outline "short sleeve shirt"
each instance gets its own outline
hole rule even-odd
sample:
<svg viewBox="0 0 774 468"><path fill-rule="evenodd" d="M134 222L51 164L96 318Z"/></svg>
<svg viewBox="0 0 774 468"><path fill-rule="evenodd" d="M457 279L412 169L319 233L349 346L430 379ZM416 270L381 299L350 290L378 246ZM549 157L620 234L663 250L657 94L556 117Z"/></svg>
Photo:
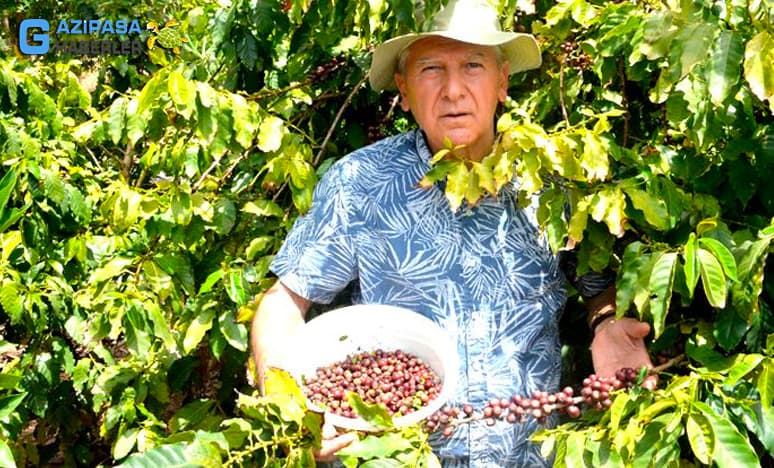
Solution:
<svg viewBox="0 0 774 468"><path fill-rule="evenodd" d="M415 130L381 141L347 155L332 166L316 187L310 212L299 217L270 268L288 288L313 302L328 303L352 281L355 285L354 302L396 305L417 311L441 325L456 341L460 359L459 388L453 404L470 403L481 409L489 399L531 394L532 390L557 390L560 374L560 351L557 325L566 299L566 282L558 263L536 225L535 207L518 208L513 187L453 213L441 187L421 188L417 184L429 169L431 155L422 132ZM446 467L548 466L537 446L526 439L539 427L531 418L525 423L499 422L491 427L482 422L460 425L451 438L433 437L430 442Z"/></svg>

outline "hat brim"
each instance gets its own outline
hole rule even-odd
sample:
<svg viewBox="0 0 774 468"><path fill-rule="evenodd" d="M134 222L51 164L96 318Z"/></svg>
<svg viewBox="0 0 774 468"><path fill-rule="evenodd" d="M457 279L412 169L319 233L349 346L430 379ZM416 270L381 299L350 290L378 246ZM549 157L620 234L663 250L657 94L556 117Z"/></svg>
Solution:
<svg viewBox="0 0 774 468"><path fill-rule="evenodd" d="M511 74L540 67L542 60L541 53L536 39L530 34L500 31L472 33L468 31L463 34L447 31L436 31L424 33L409 33L386 41L377 47L373 52L369 78L370 85L375 91L396 89L394 78L398 56L404 48L423 38L437 36L477 45L488 46L500 46L509 64L509 70Z"/></svg>

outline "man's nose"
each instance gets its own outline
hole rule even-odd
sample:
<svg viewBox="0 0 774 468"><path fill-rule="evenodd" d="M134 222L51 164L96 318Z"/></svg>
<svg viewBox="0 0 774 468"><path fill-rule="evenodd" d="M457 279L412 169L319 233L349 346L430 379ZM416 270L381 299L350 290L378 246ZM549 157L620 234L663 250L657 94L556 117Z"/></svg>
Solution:
<svg viewBox="0 0 774 468"><path fill-rule="evenodd" d="M455 100L461 98L465 93L465 85L464 78L460 72L455 70L449 70L446 75L446 78L444 84L444 97L451 100Z"/></svg>

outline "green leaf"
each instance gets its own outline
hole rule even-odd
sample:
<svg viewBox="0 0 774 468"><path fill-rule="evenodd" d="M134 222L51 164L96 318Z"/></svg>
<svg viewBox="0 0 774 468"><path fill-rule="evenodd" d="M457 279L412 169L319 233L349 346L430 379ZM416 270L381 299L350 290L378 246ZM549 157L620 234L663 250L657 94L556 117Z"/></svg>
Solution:
<svg viewBox="0 0 774 468"><path fill-rule="evenodd" d="M269 115L264 118L260 124L257 144L260 150L266 152L272 152L277 150L280 148L282 139L286 131L283 120L275 116Z"/></svg>
<svg viewBox="0 0 774 468"><path fill-rule="evenodd" d="M747 438L739 432L735 425L725 416L716 414L710 406L703 402L699 401L695 401L691 404L710 422L710 427L715 436L714 440L712 458L719 468L732 468L752 466L759 466L759 460L749 442Z"/></svg>
<svg viewBox="0 0 774 468"><path fill-rule="evenodd" d="M739 35L731 31L722 31L718 36L711 52L708 69L708 88L711 100L714 105L719 106L724 102L733 88L739 80L744 51L744 45Z"/></svg>
<svg viewBox="0 0 774 468"><path fill-rule="evenodd" d="M634 299L640 274L649 275L651 270L643 271L643 266L650 262L651 256L642 254L645 245L637 240L627 245L624 251L621 267L619 271L619 277L616 283L616 310L624 312L628 311Z"/></svg>
<svg viewBox="0 0 774 468"><path fill-rule="evenodd" d="M469 175L467 167L464 162L459 162L451 168L447 178L447 184L445 194L450 206L452 212L457 212L461 205L467 189L469 180Z"/></svg>
<svg viewBox="0 0 774 468"><path fill-rule="evenodd" d="M178 410L170 419L168 424L170 432L174 433L193 429L205 419L209 415L215 401L207 399L199 399L187 404Z"/></svg>
<svg viewBox="0 0 774 468"><path fill-rule="evenodd" d="M4 312L11 318L11 323L15 325L21 321L23 312L22 298L20 294L21 290L21 284L11 281L4 281L0 290L0 304L4 310Z"/></svg>
<svg viewBox="0 0 774 468"><path fill-rule="evenodd" d="M16 172L14 168L10 168L0 181L0 214L3 212L7 204L11 194L15 186L17 178Z"/></svg>
<svg viewBox="0 0 774 468"><path fill-rule="evenodd" d="M714 238L702 237L698 241L701 246L706 248L712 252L718 259L727 277L734 281L738 280L736 261L728 248L722 243Z"/></svg>
<svg viewBox="0 0 774 468"><path fill-rule="evenodd" d="M774 359L768 358L762 367L757 379L756 384L759 393L762 406L767 410L771 410L774 402Z"/></svg>
<svg viewBox="0 0 774 468"><path fill-rule="evenodd" d="M204 282L200 286L198 293L200 295L202 295L212 290L212 289L220 280L225 274L225 271L222 269L217 269L208 275Z"/></svg>
<svg viewBox="0 0 774 468"><path fill-rule="evenodd" d="M598 192L592 204L591 211L592 218L599 222L603 222L608 226L609 232L617 237L624 236L626 219L625 209L626 204L624 194L620 188L614 187L609 187Z"/></svg>
<svg viewBox="0 0 774 468"><path fill-rule="evenodd" d="M225 198L219 198L215 205L215 213L213 223L216 228L216 232L221 235L225 235L229 233L236 223L236 208L232 200Z"/></svg>
<svg viewBox="0 0 774 468"><path fill-rule="evenodd" d="M686 431L689 442L694 455L700 462L706 465L710 465L711 456L714 449L714 435L710 424L707 418L698 412L690 412L686 420Z"/></svg>
<svg viewBox="0 0 774 468"><path fill-rule="evenodd" d="M755 369L765 358L763 355L757 354L739 354L736 358L734 363L724 383L732 387L743 377Z"/></svg>
<svg viewBox="0 0 774 468"><path fill-rule="evenodd" d="M654 197L646 191L634 188L626 188L625 192L631 200L634 207L642 212L647 222L659 230L667 230L670 226L669 219L669 215L664 201Z"/></svg>
<svg viewBox="0 0 774 468"><path fill-rule="evenodd" d="M226 291L229 297L236 305L241 306L247 303L249 299L249 295L243 271L239 269L236 269L229 272L226 285Z"/></svg>
<svg viewBox="0 0 774 468"><path fill-rule="evenodd" d="M15 461L11 450L4 439L0 439L0 468L16 468L17 466Z"/></svg>
<svg viewBox="0 0 774 468"><path fill-rule="evenodd" d="M219 456L203 449L202 444L181 442L167 445L162 445L141 454L135 454L131 456L123 463L115 468L156 468L160 467L171 468L197 468L221 466L222 462Z"/></svg>
<svg viewBox="0 0 774 468"><path fill-rule="evenodd" d="M348 401L352 409L362 418L368 423L377 428L382 429L388 429L394 427L394 425L391 417L384 406L376 404L366 404L357 393L350 391L346 393Z"/></svg>
<svg viewBox="0 0 774 468"><path fill-rule="evenodd" d="M120 433L116 439L113 448L113 457L115 460L119 460L129 455L136 444L140 428L134 427Z"/></svg>
<svg viewBox="0 0 774 468"><path fill-rule="evenodd" d="M212 326L212 322L215 316L215 310L212 308L206 308L200 312L198 316L189 325L183 341L183 348L186 353L189 353L197 347L206 333Z"/></svg>
<svg viewBox="0 0 774 468"><path fill-rule="evenodd" d="M709 251L700 247L698 251L699 261L699 268L706 297L711 305L717 308L724 308L726 303L727 289L726 280L720 263L716 257Z"/></svg>
<svg viewBox="0 0 774 468"><path fill-rule="evenodd" d="M769 100L769 106L774 112L774 38L768 31L763 30L748 41L745 50L744 71L744 75L753 93L762 101Z"/></svg>
<svg viewBox="0 0 774 468"><path fill-rule="evenodd" d="M566 443L566 449L565 462L567 466L578 467L583 467L585 464L583 459L584 447L586 441L583 433L579 432L573 432L569 434Z"/></svg>
<svg viewBox="0 0 774 468"><path fill-rule="evenodd" d="M0 397L0 420L5 418L12 414L21 403L27 395L26 391L25 393L22 393Z"/></svg>
<svg viewBox="0 0 774 468"><path fill-rule="evenodd" d="M649 287L651 296L650 311L653 318L654 332L656 338L660 336L664 329L667 315L672 294L672 287L677 257L677 252L664 252L659 256L654 265L650 275Z"/></svg>
<svg viewBox="0 0 774 468"><path fill-rule="evenodd" d="M246 351L248 346L248 341L247 330L244 324L237 323L235 319L234 309L229 309L219 315L219 328L223 335L231 346L241 351Z"/></svg>
<svg viewBox="0 0 774 468"><path fill-rule="evenodd" d="M688 240L684 246L683 254L684 260L684 271L686 283L690 296L688 297L692 299L694 291L699 279L699 263L697 251L697 240L695 234L691 233Z"/></svg>
<svg viewBox="0 0 774 468"><path fill-rule="evenodd" d="M264 391L267 396L278 394L283 395L287 395L300 404L304 405L306 400L302 390L298 383L288 371L273 367L268 367L265 372Z"/></svg>
<svg viewBox="0 0 774 468"><path fill-rule="evenodd" d="M168 91L173 102L180 115L189 120L195 107L196 101L196 85L190 82L178 71L171 71L168 80Z"/></svg>
<svg viewBox="0 0 774 468"><path fill-rule="evenodd" d="M108 134L114 144L118 144L120 141L123 133L126 109L126 102L125 98L121 97L115 100L114 100L110 107L107 120L108 130Z"/></svg>
<svg viewBox="0 0 774 468"><path fill-rule="evenodd" d="M122 257L115 257L103 266L94 270L89 277L89 282L92 283L102 282L115 277L124 273L127 267L133 263L133 259Z"/></svg>
<svg viewBox="0 0 774 468"><path fill-rule="evenodd" d="M284 210L274 202L270 200L257 200L248 202L243 206L242 211L260 216L266 217L270 216L281 217L285 214Z"/></svg>
<svg viewBox="0 0 774 468"><path fill-rule="evenodd" d="M398 452L412 449L411 442L398 433L388 432L381 435L369 435L362 439L351 444L338 452L339 456L355 457L365 459L384 457L389 457Z"/></svg>

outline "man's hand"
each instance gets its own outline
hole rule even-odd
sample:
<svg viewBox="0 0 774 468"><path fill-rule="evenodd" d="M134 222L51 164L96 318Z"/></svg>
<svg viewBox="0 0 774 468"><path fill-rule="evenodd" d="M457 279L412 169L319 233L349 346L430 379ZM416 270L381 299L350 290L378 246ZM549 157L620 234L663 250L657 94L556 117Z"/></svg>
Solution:
<svg viewBox="0 0 774 468"><path fill-rule="evenodd" d="M331 462L335 460L337 452L347 446L359 439L356 433L350 432L339 435L336 430L335 427L329 424L325 424L322 429L322 448L317 452L315 452L315 459L319 462Z"/></svg>
<svg viewBox="0 0 774 468"><path fill-rule="evenodd" d="M616 319L612 317L605 320L596 327L591 345L591 353L595 371L598 375L607 377L614 376L617 370L628 367L638 370L644 366L652 369L653 366L643 340L650 331L650 326L646 323L638 321L632 318L626 318ZM643 387L653 390L657 384L657 379L656 375L650 375L644 380Z"/></svg>

